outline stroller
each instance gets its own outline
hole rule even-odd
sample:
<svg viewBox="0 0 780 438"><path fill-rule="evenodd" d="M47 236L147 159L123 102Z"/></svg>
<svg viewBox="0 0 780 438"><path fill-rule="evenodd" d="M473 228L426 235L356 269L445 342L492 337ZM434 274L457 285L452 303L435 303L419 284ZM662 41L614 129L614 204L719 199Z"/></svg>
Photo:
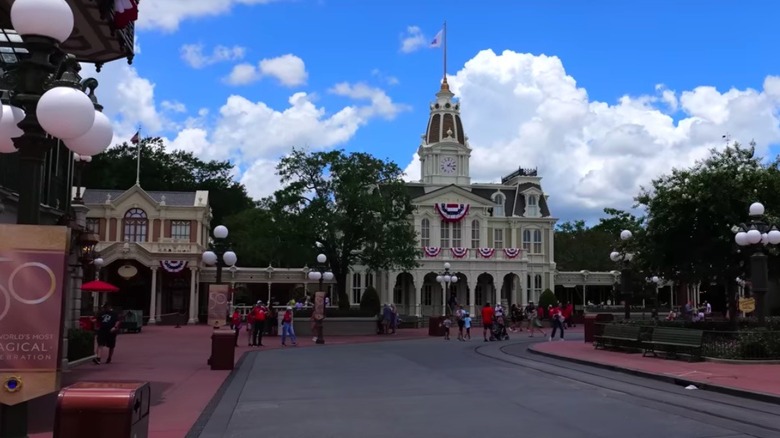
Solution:
<svg viewBox="0 0 780 438"><path fill-rule="evenodd" d="M503 315L501 315L496 317L491 329L491 334L490 341L501 341L510 339L506 328L505 319Z"/></svg>

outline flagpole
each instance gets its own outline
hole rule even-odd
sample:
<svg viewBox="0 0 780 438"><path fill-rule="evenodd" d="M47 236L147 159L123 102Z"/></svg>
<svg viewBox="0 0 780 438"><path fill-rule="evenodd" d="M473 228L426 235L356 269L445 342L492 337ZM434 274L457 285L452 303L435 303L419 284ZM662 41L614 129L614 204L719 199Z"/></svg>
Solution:
<svg viewBox="0 0 780 438"><path fill-rule="evenodd" d="M140 179L141 157L141 148L140 129L140 125L139 127L136 135L138 135L137 152L137 164L136 181L136 185L140 187Z"/></svg>
<svg viewBox="0 0 780 438"><path fill-rule="evenodd" d="M443 80L445 84L447 81L446 77L447 71L447 25L445 20L443 27Z"/></svg>

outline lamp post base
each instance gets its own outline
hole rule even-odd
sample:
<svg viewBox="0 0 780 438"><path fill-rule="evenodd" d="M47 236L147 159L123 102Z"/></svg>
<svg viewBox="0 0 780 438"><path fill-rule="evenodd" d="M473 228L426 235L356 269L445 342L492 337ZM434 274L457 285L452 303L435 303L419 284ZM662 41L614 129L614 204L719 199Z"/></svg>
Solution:
<svg viewBox="0 0 780 438"><path fill-rule="evenodd" d="M624 303L625 303L624 312L624 319L631 319L631 305L629 300L626 296Z"/></svg>
<svg viewBox="0 0 780 438"><path fill-rule="evenodd" d="M28 438L27 432L28 430L28 406L26 402L11 406L7 405L0 405L0 438Z"/></svg>
<svg viewBox="0 0 780 438"><path fill-rule="evenodd" d="M315 330L317 339L315 343L318 344L325 344L324 335L323 325L323 321L319 320L321 321L316 321L315 326Z"/></svg>

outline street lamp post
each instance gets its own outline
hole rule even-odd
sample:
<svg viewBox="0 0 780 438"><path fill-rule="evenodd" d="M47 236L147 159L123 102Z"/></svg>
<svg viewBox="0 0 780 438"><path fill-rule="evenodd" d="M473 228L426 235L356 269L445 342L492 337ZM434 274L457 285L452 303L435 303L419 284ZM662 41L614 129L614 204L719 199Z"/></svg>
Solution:
<svg viewBox="0 0 780 438"><path fill-rule="evenodd" d="M450 286L451 286L457 283L458 279L457 275L449 272L451 267L450 263L444 263L444 272L436 277L436 281L442 285L442 306L443 304L442 316L446 316L447 302L447 296L450 292Z"/></svg>
<svg viewBox="0 0 780 438"><path fill-rule="evenodd" d="M746 248L753 252L750 256L750 274L751 292L756 300L756 313L760 324L765 323L768 309L766 305L766 294L768 290L768 271L766 249L769 245L780 245L780 231L773 225L766 223L763 219L765 208L763 204L756 202L749 206L750 223L736 226L735 242L741 247Z"/></svg>
<svg viewBox="0 0 780 438"><path fill-rule="evenodd" d="M231 250L229 244L226 240L229 234L227 227L220 225L214 228L213 233L214 238L209 250L205 251L202 255L202 260L205 265L212 266L216 265L216 284L222 284L222 273L224 267L232 267L236 265L237 261L237 254Z"/></svg>
<svg viewBox="0 0 780 438"><path fill-rule="evenodd" d="M631 308L629 299L632 295L631 287L633 274L630 263L633 257L633 254L626 251L621 244L620 250L615 250L610 253L610 259L614 262L618 263L620 267L621 285L621 294L623 295L624 303L624 319L630 319L631 315ZM621 241L626 242L630 240L633 236L630 230L622 230L619 236Z"/></svg>
<svg viewBox="0 0 780 438"><path fill-rule="evenodd" d="M70 150L80 155L92 156L104 151L113 139L113 130L110 120L103 114L94 94L98 84L93 78L82 81L78 74L80 66L75 57L64 52L59 46L72 34L74 26L73 10L65 0L16 0L11 4L10 17L12 26L21 37L28 54L6 70L0 79L0 87L7 91L0 114L0 153L19 153L19 171L17 224L40 225L41 185L44 180L44 164L47 153L63 141ZM0 405L0 438L27 436L27 402L12 406ZM64 315L58 315L61 323Z"/></svg>
<svg viewBox="0 0 780 438"><path fill-rule="evenodd" d="M317 281L319 292L324 292L324 281L333 281L334 275L329 269L327 262L327 256L324 254L318 254L316 258L317 263L314 267L308 274L309 279L313 281ZM323 314L315 314L314 316L316 336L316 344L324 344L324 331L323 322L325 309L323 309Z"/></svg>
<svg viewBox="0 0 780 438"><path fill-rule="evenodd" d="M655 289L654 310L653 315L654 313L655 318L658 318L659 305L659 288L660 284L663 280L657 276L647 277L646 280L647 282L653 285Z"/></svg>
<svg viewBox="0 0 780 438"><path fill-rule="evenodd" d="M73 154L74 164L74 168L76 179L76 185L77 191L74 200L78 203L83 203L81 190L82 186L82 178L84 170L87 164L91 163L92 157L88 155L83 156L75 153Z"/></svg>

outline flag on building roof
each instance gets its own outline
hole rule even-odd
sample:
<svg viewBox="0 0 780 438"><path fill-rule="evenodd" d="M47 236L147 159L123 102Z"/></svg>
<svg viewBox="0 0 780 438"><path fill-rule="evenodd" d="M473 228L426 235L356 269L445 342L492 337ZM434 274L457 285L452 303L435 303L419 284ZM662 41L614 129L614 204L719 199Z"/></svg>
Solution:
<svg viewBox="0 0 780 438"><path fill-rule="evenodd" d="M134 144L139 144L140 140L140 135L139 137L140 131L137 131L134 135L130 140L131 143Z"/></svg>
<svg viewBox="0 0 780 438"><path fill-rule="evenodd" d="M442 28L436 35L433 39L430 44L430 47L434 48L439 47L442 45L443 35L444 30Z"/></svg>

